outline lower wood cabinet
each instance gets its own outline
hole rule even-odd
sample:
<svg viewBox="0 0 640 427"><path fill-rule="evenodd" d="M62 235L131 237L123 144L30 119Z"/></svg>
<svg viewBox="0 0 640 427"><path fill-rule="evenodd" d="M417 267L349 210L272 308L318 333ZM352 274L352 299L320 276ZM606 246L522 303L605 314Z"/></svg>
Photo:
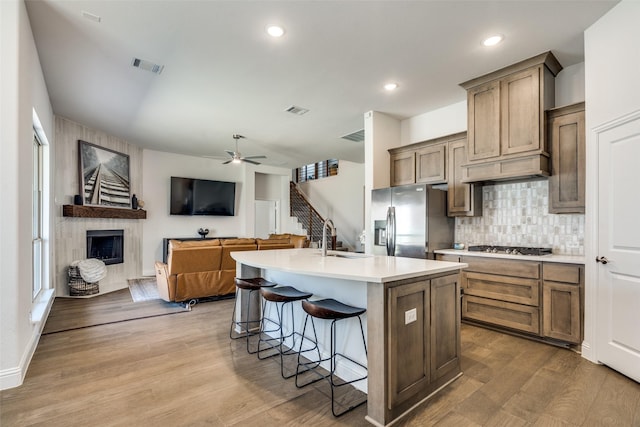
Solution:
<svg viewBox="0 0 640 427"><path fill-rule="evenodd" d="M541 262L534 262L491 258L471 257L463 257L462 262L468 263L469 267L463 271L461 280L464 293L462 309L462 317L528 333L539 334L540 330L540 275Z"/></svg>
<svg viewBox="0 0 640 427"><path fill-rule="evenodd" d="M539 334L540 328L539 308L525 305L506 302L501 300L497 300L477 297L465 294L463 301L463 306L462 310L464 318L475 320L529 333Z"/></svg>
<svg viewBox="0 0 640 427"><path fill-rule="evenodd" d="M542 321L543 329L543 336L576 344L582 342L583 332L583 305L584 270L583 266L568 264L545 264L543 266L543 293L542 297L543 317Z"/></svg>
<svg viewBox="0 0 640 427"><path fill-rule="evenodd" d="M463 319L523 333L550 340L579 345L583 340L584 308L584 266L579 264L567 264L548 262L510 260L494 258L437 254L436 260L466 262L470 266L462 271L460 283L462 295L461 315Z"/></svg>
<svg viewBox="0 0 640 427"><path fill-rule="evenodd" d="M387 292L388 309L389 355L387 369L389 373L388 390L388 409L401 413L441 386L443 379L447 381L460 371L460 334L459 273L389 288Z"/></svg>

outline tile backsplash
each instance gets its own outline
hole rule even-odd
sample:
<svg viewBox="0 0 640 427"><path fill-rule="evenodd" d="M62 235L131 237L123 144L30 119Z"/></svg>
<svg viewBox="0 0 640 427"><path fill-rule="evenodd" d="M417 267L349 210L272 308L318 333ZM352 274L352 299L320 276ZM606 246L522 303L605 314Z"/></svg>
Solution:
<svg viewBox="0 0 640 427"><path fill-rule="evenodd" d="M482 217L456 218L455 227L455 241L467 245L491 244L507 246L552 247L554 254L573 255L584 255L584 237L585 219L584 214L549 214L548 209L549 198L548 179L514 183L503 183L483 186L483 213Z"/></svg>

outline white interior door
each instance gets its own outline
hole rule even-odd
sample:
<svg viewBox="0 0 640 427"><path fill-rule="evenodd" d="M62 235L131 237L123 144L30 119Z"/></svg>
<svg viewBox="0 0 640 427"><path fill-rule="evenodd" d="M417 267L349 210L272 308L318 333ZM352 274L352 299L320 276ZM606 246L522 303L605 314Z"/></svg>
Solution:
<svg viewBox="0 0 640 427"><path fill-rule="evenodd" d="M640 207L640 124L640 112L596 128L598 157L598 194L597 198L598 238L597 242L599 263L597 269L597 325L596 336L598 360L631 378L640 382L640 226L638 222Z"/></svg>
<svg viewBox="0 0 640 427"><path fill-rule="evenodd" d="M277 217L278 201L264 200L255 200L255 237L264 239L268 238L269 234L276 233L278 232L277 221Z"/></svg>

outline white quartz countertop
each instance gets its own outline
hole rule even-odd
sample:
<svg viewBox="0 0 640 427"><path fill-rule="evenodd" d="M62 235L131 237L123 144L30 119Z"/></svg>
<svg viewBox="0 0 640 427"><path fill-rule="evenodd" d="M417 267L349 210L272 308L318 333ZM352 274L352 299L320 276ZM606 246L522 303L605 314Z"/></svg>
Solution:
<svg viewBox="0 0 640 427"><path fill-rule="evenodd" d="M469 266L464 263L450 262L400 257L379 256L337 251L327 251L331 256L322 257L319 249L286 249L231 252L231 256L239 263L258 268L269 269L307 275L379 283L411 278L453 271Z"/></svg>
<svg viewBox="0 0 640 427"><path fill-rule="evenodd" d="M539 261L560 263L581 264L585 264L585 257L583 256L557 255L553 254L539 256L531 255L514 255L495 253L490 253L474 251L450 249L442 249L433 251L437 254L443 254L459 256L470 256L509 259L512 259L526 261Z"/></svg>

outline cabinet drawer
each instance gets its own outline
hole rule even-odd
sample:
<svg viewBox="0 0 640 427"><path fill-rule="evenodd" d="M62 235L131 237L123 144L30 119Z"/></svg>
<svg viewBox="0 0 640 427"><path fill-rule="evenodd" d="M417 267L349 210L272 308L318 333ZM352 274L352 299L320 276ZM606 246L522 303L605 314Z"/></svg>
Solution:
<svg viewBox="0 0 640 427"><path fill-rule="evenodd" d="M530 333L539 334L540 328L539 311L538 307L534 307L467 295L465 294L463 298L462 317L468 319L476 320Z"/></svg>
<svg viewBox="0 0 640 427"><path fill-rule="evenodd" d="M533 279L505 276L463 271L462 274L462 282L465 294L472 295L533 306L539 306L539 297L540 291L539 280Z"/></svg>
<svg viewBox="0 0 640 427"><path fill-rule="evenodd" d="M460 257L456 255L444 254L435 254L436 260L443 261L456 262L460 262Z"/></svg>
<svg viewBox="0 0 640 427"><path fill-rule="evenodd" d="M466 256L463 256L461 262L467 263L470 266L465 270L468 272L493 273L498 273L501 275L536 279L540 278L540 262L512 260Z"/></svg>
<svg viewBox="0 0 640 427"><path fill-rule="evenodd" d="M543 279L547 281L551 281L568 283L579 284L580 282L580 274L581 266L577 265L569 264L543 263Z"/></svg>

